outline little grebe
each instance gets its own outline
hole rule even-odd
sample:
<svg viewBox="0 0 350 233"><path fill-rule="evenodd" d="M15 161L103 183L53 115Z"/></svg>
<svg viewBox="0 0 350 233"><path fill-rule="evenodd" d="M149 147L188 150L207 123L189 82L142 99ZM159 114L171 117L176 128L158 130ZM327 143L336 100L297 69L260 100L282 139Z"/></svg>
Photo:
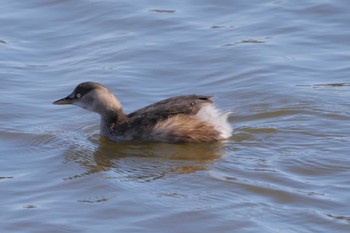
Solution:
<svg viewBox="0 0 350 233"><path fill-rule="evenodd" d="M57 105L72 104L97 113L101 116L100 130L102 135L112 141L133 140L146 140L168 142L205 142L222 140L231 136L232 129L227 120L228 113L223 113L216 109L211 96L192 95L173 97L147 106L129 114L125 114L119 101L108 89L99 83L91 82L85 82L78 85L70 95L53 103Z"/></svg>

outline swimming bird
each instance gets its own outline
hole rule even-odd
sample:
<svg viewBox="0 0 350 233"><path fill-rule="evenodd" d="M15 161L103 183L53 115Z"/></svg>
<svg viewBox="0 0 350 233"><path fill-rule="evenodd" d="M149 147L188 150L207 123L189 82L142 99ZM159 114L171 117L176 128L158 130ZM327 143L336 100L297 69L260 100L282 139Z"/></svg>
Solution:
<svg viewBox="0 0 350 233"><path fill-rule="evenodd" d="M124 113L122 106L118 99L104 86L95 82L85 82L79 84L67 97L57 100L52 104L61 105L72 104L88 110L97 113L101 116L100 129L100 133L109 140L115 142L129 140L127 141L136 140L170 142L203 142L216 141L226 139L231 136L232 129L227 120L228 113L223 113L215 107L211 96L193 95L179 96L166 99L147 106L129 114Z"/></svg>

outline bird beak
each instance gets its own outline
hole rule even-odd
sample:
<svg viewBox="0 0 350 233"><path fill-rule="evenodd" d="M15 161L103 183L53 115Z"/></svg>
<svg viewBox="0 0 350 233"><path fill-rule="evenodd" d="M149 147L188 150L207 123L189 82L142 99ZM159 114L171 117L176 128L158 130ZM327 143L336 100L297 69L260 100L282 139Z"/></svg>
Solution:
<svg viewBox="0 0 350 233"><path fill-rule="evenodd" d="M58 105L62 105L71 104L73 103L73 99L68 96L67 97L60 99L54 102L53 103L53 104Z"/></svg>

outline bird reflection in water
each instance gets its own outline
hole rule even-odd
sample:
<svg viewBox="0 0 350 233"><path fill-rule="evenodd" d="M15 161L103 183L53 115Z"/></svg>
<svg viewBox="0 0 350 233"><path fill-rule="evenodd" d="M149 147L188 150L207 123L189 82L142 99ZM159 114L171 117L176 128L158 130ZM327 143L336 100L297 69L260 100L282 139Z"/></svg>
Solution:
<svg viewBox="0 0 350 233"><path fill-rule="evenodd" d="M223 146L224 142L200 143L185 143L177 144L150 142L129 142L113 143L107 140L103 137L96 139L91 139L99 145L95 150L78 148L75 147L66 152L66 161L72 161L78 164L86 170L82 173L72 176L66 179L74 179L102 172L106 172L105 177L127 180L132 180L142 182L147 182L180 174L188 174L200 171L210 170L210 165L226 154Z"/></svg>

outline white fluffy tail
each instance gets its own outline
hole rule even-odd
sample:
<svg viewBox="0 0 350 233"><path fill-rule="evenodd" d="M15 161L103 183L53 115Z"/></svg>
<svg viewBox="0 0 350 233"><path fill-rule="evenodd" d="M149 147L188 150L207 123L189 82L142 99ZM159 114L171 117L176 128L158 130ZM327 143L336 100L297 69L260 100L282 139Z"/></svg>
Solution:
<svg viewBox="0 0 350 233"><path fill-rule="evenodd" d="M230 112L224 113L219 110L212 104L207 104L200 109L196 115L197 116L204 121L214 126L215 130L216 130L220 133L222 138L224 139L228 138L232 136L232 128L229 123L227 119Z"/></svg>

